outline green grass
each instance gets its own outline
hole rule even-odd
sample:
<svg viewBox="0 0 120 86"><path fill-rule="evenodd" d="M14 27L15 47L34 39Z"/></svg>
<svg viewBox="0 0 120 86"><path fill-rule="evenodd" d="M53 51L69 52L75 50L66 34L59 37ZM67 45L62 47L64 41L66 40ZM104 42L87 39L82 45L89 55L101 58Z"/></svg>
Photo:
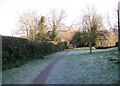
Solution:
<svg viewBox="0 0 120 86"><path fill-rule="evenodd" d="M98 76L101 78L103 79L100 79L100 81L98 77L98 79L99 84L101 82L102 84L104 80L105 82L103 83L106 83L108 79L109 84L110 83L118 83L119 79L118 81L118 66L120 62L117 61L118 57L118 49L116 48L112 48L110 49L97 49L92 52L94 53L85 52L87 53L79 53L80 52L82 52L78 50L78 53L78 54L74 54L70 55L72 58L71 62L72 60L73 62L75 58L76 59L76 63L79 63L83 66L80 66L80 69L87 70L86 74L87 72L88 74L89 70L95 69L93 70L95 71L91 71L93 72L95 72L99 74ZM96 75L94 73L94 76L90 76L93 77ZM101 77L104 76L105 78L105 79L103 78ZM90 74L92 73L90 71ZM103 81L101 80L104 79Z"/></svg>
<svg viewBox="0 0 120 86"><path fill-rule="evenodd" d="M99 56L101 56L108 59L109 61L115 63L113 62L117 63L118 57L118 52L117 48L112 48L114 49L111 49L107 51L96 52L92 53L94 55L95 54ZM118 61L118 63L119 63L119 62Z"/></svg>
<svg viewBox="0 0 120 86"><path fill-rule="evenodd" d="M77 48L72 49L74 50L89 50L91 48L89 47L81 47ZM92 47L93 51L95 48L96 47Z"/></svg>
<svg viewBox="0 0 120 86"><path fill-rule="evenodd" d="M87 57L93 57L102 58L100 57L108 59L108 61L114 63L119 64L120 62L118 62L118 49L116 48L113 48L109 49L96 49L96 51L92 50L94 51L91 53L87 52L89 53L82 53L74 55L72 55L76 57L77 56L78 57L82 55L82 56ZM84 50L88 48L75 48L75 50L79 49L77 50ZM97 50L101 50L102 51L97 51Z"/></svg>

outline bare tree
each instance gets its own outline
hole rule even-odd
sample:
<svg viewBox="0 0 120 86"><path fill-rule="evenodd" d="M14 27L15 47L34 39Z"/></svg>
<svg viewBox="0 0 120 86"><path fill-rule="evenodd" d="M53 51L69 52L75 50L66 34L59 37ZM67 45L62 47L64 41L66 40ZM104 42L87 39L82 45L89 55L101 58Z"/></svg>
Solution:
<svg viewBox="0 0 120 86"><path fill-rule="evenodd" d="M118 25L117 27L117 21L114 22L110 20L112 19L110 18L108 14L106 21L107 19L107 23L109 28L109 32L111 32L110 36L110 40L113 42L117 42L118 40L118 27L117 29ZM111 42L110 41L110 43L111 43Z"/></svg>
<svg viewBox="0 0 120 86"><path fill-rule="evenodd" d="M117 31L118 27L117 29L117 23L119 22L115 21L113 23L113 19L112 21L109 15L107 15L107 18L106 18L109 29L113 31L113 34L114 32L117 36L118 34L118 29Z"/></svg>
<svg viewBox="0 0 120 86"><path fill-rule="evenodd" d="M103 21L101 16L99 14L98 15L94 9L89 10L88 8L88 13L87 13L83 15L81 25L82 23L81 27L82 25L81 29L82 27L83 32L87 32L88 37L87 35L88 39L90 48L90 54L92 51L92 45L94 45L96 41L98 32L103 29L104 29L103 25Z"/></svg>
<svg viewBox="0 0 120 86"><path fill-rule="evenodd" d="M67 27L64 23L66 16L65 11L64 10L58 11L54 9L50 11L50 15L48 20L49 24L50 28L49 26L51 33L52 31L52 36L51 37L53 41L57 35L58 34L61 32L64 32L69 30L73 25L72 25L69 27Z"/></svg>
<svg viewBox="0 0 120 86"><path fill-rule="evenodd" d="M36 28L39 20L38 15L37 17L36 12L31 11L27 11L23 13L19 16L18 24L18 28L19 27L16 34L21 34L19 35L24 36L28 39L32 40L34 37L35 32L35 28Z"/></svg>

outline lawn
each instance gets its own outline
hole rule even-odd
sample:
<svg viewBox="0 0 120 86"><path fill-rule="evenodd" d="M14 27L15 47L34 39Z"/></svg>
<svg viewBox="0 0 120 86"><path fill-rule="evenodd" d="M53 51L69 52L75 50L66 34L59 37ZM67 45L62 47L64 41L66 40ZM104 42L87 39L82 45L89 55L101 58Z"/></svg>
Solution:
<svg viewBox="0 0 120 86"><path fill-rule="evenodd" d="M118 57L117 48L112 48L110 49L94 49L92 54L91 52L90 54L89 50L84 49L74 50L74 49L69 52L62 60L57 63L56 64L52 70L49 74L46 81L46 84L117 84L118 82L118 65L119 65L116 61L116 60Z"/></svg>

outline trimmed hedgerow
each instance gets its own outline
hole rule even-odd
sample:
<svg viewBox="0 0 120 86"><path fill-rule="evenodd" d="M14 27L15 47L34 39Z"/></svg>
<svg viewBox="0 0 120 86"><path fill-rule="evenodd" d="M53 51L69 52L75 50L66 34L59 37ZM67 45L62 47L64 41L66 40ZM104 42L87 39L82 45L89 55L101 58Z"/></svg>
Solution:
<svg viewBox="0 0 120 86"><path fill-rule="evenodd" d="M44 55L52 54L52 53L60 51L65 49L67 47L64 45L67 45L63 42L58 43L58 45L54 45L53 43L49 42L36 42L30 41L26 39L14 37L6 36L2 36L2 65L3 70L11 68L17 67L23 64L32 59L38 59L43 58Z"/></svg>

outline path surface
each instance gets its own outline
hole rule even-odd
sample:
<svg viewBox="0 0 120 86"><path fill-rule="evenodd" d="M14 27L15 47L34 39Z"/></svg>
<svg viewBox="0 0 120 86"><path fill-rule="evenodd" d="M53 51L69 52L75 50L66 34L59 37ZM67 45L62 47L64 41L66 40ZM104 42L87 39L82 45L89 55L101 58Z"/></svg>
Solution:
<svg viewBox="0 0 120 86"><path fill-rule="evenodd" d="M73 50L69 51L60 56L45 67L40 73L37 77L36 76L32 83L35 84L111 84L117 82L118 74L117 66L109 63L108 61L109 60L104 57L96 55L87 55L89 52L89 50ZM92 51L95 52L100 52L98 51Z"/></svg>
<svg viewBox="0 0 120 86"><path fill-rule="evenodd" d="M64 58L64 56L70 51L67 52L60 56L55 60L45 67L45 69L41 71L41 73L37 76L33 82L35 84L44 84L46 79L47 79L47 77L49 73L53 67L57 62L63 58Z"/></svg>

